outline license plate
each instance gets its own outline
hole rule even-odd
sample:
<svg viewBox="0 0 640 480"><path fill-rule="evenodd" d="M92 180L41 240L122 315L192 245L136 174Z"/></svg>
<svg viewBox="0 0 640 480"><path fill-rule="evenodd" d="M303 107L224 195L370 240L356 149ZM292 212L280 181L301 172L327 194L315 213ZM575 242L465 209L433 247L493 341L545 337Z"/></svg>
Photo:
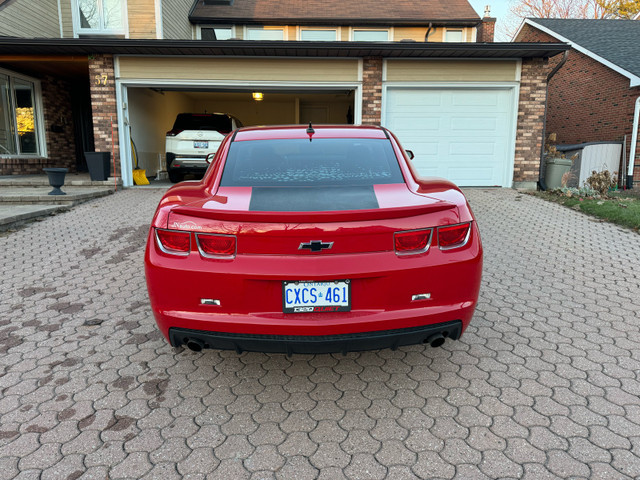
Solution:
<svg viewBox="0 0 640 480"><path fill-rule="evenodd" d="M287 282L283 282L283 313L305 313L351 311L351 285L349 280L338 280L340 281L320 282L295 281Z"/></svg>
<svg viewBox="0 0 640 480"><path fill-rule="evenodd" d="M207 141L194 141L193 144L194 144L194 148L208 148L209 144L209 142Z"/></svg>

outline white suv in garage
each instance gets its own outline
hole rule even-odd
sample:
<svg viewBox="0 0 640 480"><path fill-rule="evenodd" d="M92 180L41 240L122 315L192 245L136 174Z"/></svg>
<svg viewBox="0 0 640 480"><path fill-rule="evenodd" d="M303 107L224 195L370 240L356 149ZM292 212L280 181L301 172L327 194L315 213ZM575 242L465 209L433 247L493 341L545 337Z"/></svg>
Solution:
<svg viewBox="0 0 640 480"><path fill-rule="evenodd" d="M172 129L166 133L166 157L167 169L170 180L175 183L184 179L185 174L195 174L200 175L204 174L208 166L206 159L207 155L216 152L225 135L238 128L243 126L239 120L231 115L224 113L181 113L177 115Z"/></svg>

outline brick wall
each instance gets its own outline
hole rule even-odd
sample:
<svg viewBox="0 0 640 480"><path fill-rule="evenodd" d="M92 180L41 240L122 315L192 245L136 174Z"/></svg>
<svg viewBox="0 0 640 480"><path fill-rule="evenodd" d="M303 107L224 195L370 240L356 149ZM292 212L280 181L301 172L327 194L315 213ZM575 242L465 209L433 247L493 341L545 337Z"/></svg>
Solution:
<svg viewBox="0 0 640 480"><path fill-rule="evenodd" d="M486 17L482 19L482 23L477 27L477 31L476 40L479 43L486 43L494 41L494 34L495 30L496 18L490 17Z"/></svg>
<svg viewBox="0 0 640 480"><path fill-rule="evenodd" d="M117 175L120 176L120 165L118 131L118 120L116 106L114 63L112 55L90 55L89 60L89 71L90 93L92 108L95 152L111 152L113 147L113 158Z"/></svg>
<svg viewBox="0 0 640 480"><path fill-rule="evenodd" d="M47 148L47 157L31 157L7 158L0 159L0 175L43 174L42 169L49 167L67 167L71 172L76 170L74 135L71 101L71 89L67 81L48 76L41 80L41 84L45 137Z"/></svg>
<svg viewBox="0 0 640 480"><path fill-rule="evenodd" d="M363 73L362 124L366 124L381 125L381 120L382 81L382 58L372 57L365 57L363 60Z"/></svg>
<svg viewBox="0 0 640 480"><path fill-rule="evenodd" d="M543 120L545 111L546 89L546 78L550 70L548 62L543 59L523 59L522 64L517 125L513 181L515 185L532 186L530 182L538 182L540 166L540 155L543 138Z"/></svg>
<svg viewBox="0 0 640 480"><path fill-rule="evenodd" d="M636 98L640 95L640 87L629 88L629 79L576 50L571 50L565 64L549 82L549 91L547 125L547 133L556 133L559 144L572 144L596 141L621 141L626 134L630 144L633 122L633 117ZM526 24L515 40L525 42L557 42L557 39ZM640 181L640 142L637 143L634 178ZM560 56L552 60L552 65L559 61Z"/></svg>

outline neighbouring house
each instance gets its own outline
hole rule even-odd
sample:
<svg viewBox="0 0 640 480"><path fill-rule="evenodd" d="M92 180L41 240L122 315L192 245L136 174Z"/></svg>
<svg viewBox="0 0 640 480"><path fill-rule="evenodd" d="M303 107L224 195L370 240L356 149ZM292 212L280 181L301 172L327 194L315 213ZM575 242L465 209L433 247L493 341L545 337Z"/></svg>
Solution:
<svg viewBox="0 0 640 480"><path fill-rule="evenodd" d="M466 0L448 0L379 2L372 0L327 0L323 2L288 0L9 0L0 4L0 117L0 174L34 173L52 165L83 169L85 151L112 151L125 186L132 184L131 140L135 141L141 166L152 176L163 162L165 135L179 112L228 112L246 124L347 123L380 124L389 127L416 156L414 163L422 174L444 176L464 186L535 186L538 177L549 60L570 48L562 43L492 43L495 18L480 18ZM261 102L253 100L254 91L264 94Z"/></svg>
<svg viewBox="0 0 640 480"><path fill-rule="evenodd" d="M626 138L628 165L626 172L636 182L640 182L640 143L638 137L640 118L640 20L566 19L542 19L530 18L525 20L515 37L515 42L566 42L572 46L565 63L549 82L546 131L556 133L558 144L576 144L585 142L622 141ZM560 57L556 57L551 64L558 62Z"/></svg>

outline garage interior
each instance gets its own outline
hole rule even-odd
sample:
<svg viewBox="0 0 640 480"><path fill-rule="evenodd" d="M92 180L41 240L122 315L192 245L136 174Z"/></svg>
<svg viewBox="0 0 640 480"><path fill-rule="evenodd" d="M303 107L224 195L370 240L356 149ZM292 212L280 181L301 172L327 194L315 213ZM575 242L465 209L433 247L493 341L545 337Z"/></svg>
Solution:
<svg viewBox="0 0 640 480"><path fill-rule="evenodd" d="M315 124L349 124L354 122L354 90L346 89L301 90L291 91L255 87L251 89L234 90L214 89L202 90L169 88L165 86L151 87L134 87L128 86L127 91L129 124L131 129L131 138L135 144L139 167L145 170L147 177L163 178L158 173L166 170L165 159L165 135L172 127L178 113L228 113L239 119L244 126L267 125L304 124L311 122ZM253 99L253 92L263 93L263 98L260 102Z"/></svg>

